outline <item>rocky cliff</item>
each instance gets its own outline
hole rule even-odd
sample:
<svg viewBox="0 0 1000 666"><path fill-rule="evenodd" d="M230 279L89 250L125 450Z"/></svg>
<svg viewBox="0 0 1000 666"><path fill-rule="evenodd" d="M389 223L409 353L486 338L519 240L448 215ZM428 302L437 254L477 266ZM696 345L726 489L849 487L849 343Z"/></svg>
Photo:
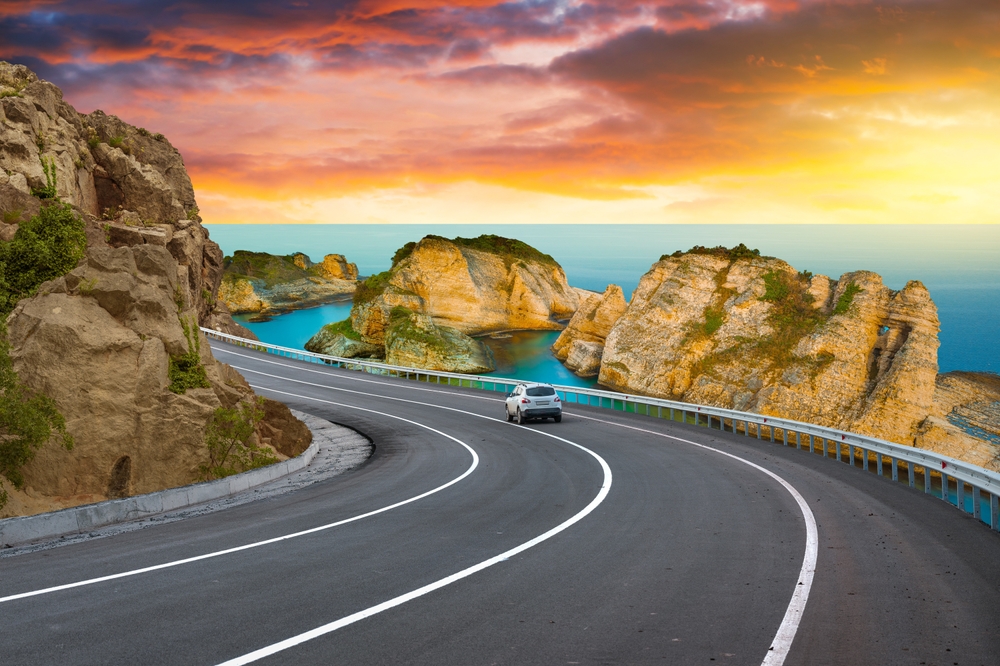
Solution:
<svg viewBox="0 0 1000 666"><path fill-rule="evenodd" d="M578 310L552 346L554 356L565 363L570 370L583 377L598 375L606 338L614 325L626 310L626 302L621 288L616 285L609 285L603 295L590 294L583 299Z"/></svg>
<svg viewBox="0 0 1000 666"><path fill-rule="evenodd" d="M898 292L886 287L879 276L866 270L844 274L836 280L799 272L780 259L764 257L741 246L732 250L700 248L662 258L643 276L628 307L607 337L600 372L600 383L621 390L774 415L837 427L912 445L933 405L939 329L936 308L923 284L911 282Z"/></svg>
<svg viewBox="0 0 1000 666"><path fill-rule="evenodd" d="M430 235L397 251L389 271L372 276L357 287L349 324L343 322L322 331L308 343L309 349L334 354L345 350L353 355L383 355L382 351L370 354L355 343L362 342L384 351L384 355L390 361L459 372L485 372L494 368L490 351L480 342L469 336L512 329L558 330L564 326L559 320L569 318L579 306L579 292L567 285L565 274L556 260L517 240L483 235L475 239L453 238L452 240ZM417 343L405 344L399 331L389 335L394 323L425 343L420 350ZM413 315L394 319L392 313L399 307Z"/></svg>
<svg viewBox="0 0 1000 666"><path fill-rule="evenodd" d="M232 257L225 257L222 283L219 292L219 298L232 313L269 313L317 306L352 295L357 285L358 268L339 254L327 254L321 263L313 263L307 255L300 253L284 256L236 250Z"/></svg>
<svg viewBox="0 0 1000 666"><path fill-rule="evenodd" d="M16 239L21 225L58 199L70 204L86 228L86 256L69 273L42 284L14 308L7 320L15 370L29 389L53 397L76 444L72 451L46 445L24 469L25 488L16 492L5 482L10 499L2 515L25 514L189 483L198 479L198 466L208 460L203 438L208 419L219 406L230 407L254 397L251 389L235 371L214 359L198 325L246 335L216 298L223 270L221 251L201 225L193 190L179 153L162 137L98 111L84 116L63 101L61 91L23 67L0 62L0 241ZM290 425L286 407L269 403L267 425L260 428L257 439L285 453L303 449L303 432Z"/></svg>

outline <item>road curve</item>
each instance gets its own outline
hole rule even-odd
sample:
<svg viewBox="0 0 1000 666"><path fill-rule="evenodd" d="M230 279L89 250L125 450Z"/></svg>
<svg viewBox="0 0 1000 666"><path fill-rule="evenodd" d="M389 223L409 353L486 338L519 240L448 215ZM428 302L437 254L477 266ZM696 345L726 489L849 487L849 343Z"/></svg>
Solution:
<svg viewBox="0 0 1000 666"><path fill-rule="evenodd" d="M0 661L4 664L221 664L273 646L286 647L256 663L344 664L763 664L798 586L806 552L807 524L792 492L755 465L778 476L802 496L818 525L818 558L811 592L784 664L996 664L1000 643L994 631L1000 608L1000 536L934 498L808 453L719 431L571 405L561 425L548 422L521 427L502 421L499 394L438 386L302 364L214 342L217 357L241 370L254 387L299 409L355 428L373 438L376 454L357 471L284 495L192 519L0 560L0 617ZM134 575L21 598L13 596L265 542L269 543Z"/></svg>

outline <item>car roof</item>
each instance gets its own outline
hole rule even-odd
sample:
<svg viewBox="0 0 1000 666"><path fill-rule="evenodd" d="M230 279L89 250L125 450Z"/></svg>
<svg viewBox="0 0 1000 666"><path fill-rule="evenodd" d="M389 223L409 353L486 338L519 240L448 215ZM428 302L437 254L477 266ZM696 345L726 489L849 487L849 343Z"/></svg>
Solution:
<svg viewBox="0 0 1000 666"><path fill-rule="evenodd" d="M536 387L552 387L552 384L533 382L528 383L521 383L520 385L527 388Z"/></svg>

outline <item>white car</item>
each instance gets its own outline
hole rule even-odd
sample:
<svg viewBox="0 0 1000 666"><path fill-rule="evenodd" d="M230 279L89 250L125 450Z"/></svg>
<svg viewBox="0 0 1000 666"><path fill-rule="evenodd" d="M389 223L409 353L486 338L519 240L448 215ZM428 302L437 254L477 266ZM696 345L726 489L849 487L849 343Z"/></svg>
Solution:
<svg viewBox="0 0 1000 666"><path fill-rule="evenodd" d="M562 414L562 403L556 391L551 385L539 383L518 384L513 392L509 393L505 401L505 414L508 422L516 419L518 424L522 424L529 419L541 419L552 418L556 423L561 422Z"/></svg>

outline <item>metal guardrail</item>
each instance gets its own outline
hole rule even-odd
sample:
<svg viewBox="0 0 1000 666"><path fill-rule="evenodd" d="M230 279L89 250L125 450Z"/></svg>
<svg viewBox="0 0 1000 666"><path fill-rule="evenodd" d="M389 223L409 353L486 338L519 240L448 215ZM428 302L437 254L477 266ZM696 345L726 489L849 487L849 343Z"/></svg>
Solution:
<svg viewBox="0 0 1000 666"><path fill-rule="evenodd" d="M685 422L767 440L822 455L867 471L873 466L880 477L884 477L887 467L893 481L900 481L901 467L910 488L916 487L918 476L922 481L924 492L937 496L1000 532L1000 474L956 459L929 451L823 426L747 412L588 388L554 385L564 403L585 404L653 417ZM524 380L491 376L470 375L396 366L383 363L336 357L244 339L202 327L202 332L209 338L284 357L381 375L387 375L507 393Z"/></svg>

